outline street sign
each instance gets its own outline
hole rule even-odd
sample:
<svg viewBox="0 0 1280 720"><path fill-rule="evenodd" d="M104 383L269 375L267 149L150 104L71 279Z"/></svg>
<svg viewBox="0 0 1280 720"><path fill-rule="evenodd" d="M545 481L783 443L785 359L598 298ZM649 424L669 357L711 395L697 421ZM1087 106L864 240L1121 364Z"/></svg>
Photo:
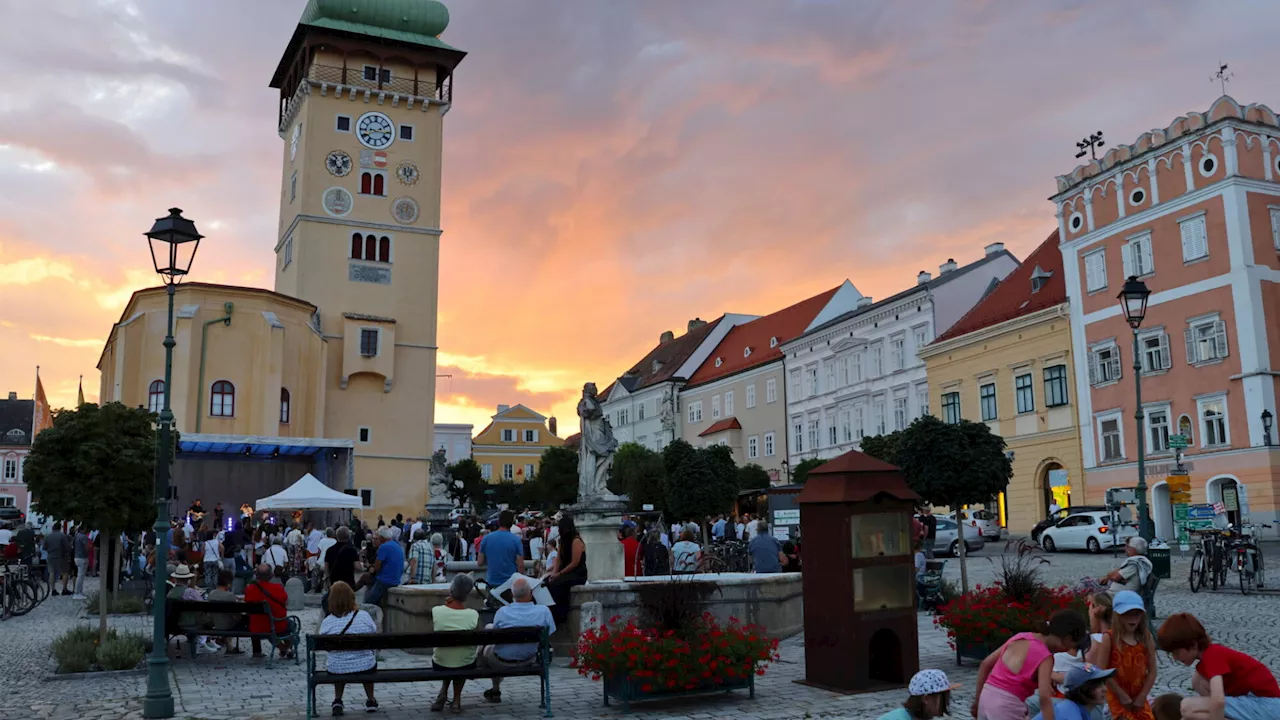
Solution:
<svg viewBox="0 0 1280 720"><path fill-rule="evenodd" d="M1176 506L1189 504L1191 499L1191 493L1188 491L1170 491L1170 502Z"/></svg>
<svg viewBox="0 0 1280 720"><path fill-rule="evenodd" d="M1171 449L1187 449L1190 445L1190 438L1185 435L1177 434L1179 435L1170 435L1168 442L1168 447Z"/></svg>
<svg viewBox="0 0 1280 720"><path fill-rule="evenodd" d="M1215 517L1216 513L1212 505L1208 504L1196 504L1188 506L1188 515L1189 519L1204 519L1211 520Z"/></svg>
<svg viewBox="0 0 1280 720"><path fill-rule="evenodd" d="M1174 504L1173 508L1175 521L1179 523L1185 523L1188 519L1188 508L1186 504Z"/></svg>

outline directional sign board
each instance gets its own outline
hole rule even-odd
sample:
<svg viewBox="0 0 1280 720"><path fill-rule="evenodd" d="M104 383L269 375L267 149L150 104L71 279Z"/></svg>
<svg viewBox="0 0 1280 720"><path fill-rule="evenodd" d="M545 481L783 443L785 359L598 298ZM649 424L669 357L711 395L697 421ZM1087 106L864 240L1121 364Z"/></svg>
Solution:
<svg viewBox="0 0 1280 720"><path fill-rule="evenodd" d="M1190 443L1190 438L1185 435L1177 434L1179 435L1170 435L1168 442L1168 447L1171 449L1185 449L1189 447Z"/></svg>
<svg viewBox="0 0 1280 720"><path fill-rule="evenodd" d="M1210 529L1214 527L1214 519L1217 514L1212 505L1206 504L1197 504L1188 506L1188 513L1187 526L1189 530L1197 530Z"/></svg>

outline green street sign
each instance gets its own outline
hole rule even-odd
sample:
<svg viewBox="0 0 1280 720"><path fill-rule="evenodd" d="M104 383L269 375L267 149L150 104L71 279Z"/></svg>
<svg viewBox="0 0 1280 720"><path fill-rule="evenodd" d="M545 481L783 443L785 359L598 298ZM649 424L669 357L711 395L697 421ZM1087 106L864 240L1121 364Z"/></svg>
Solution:
<svg viewBox="0 0 1280 720"><path fill-rule="evenodd" d="M1185 435L1178 434L1169 437L1168 446L1172 449L1185 449L1189 447L1190 443L1190 439Z"/></svg>
<svg viewBox="0 0 1280 720"><path fill-rule="evenodd" d="M1188 520L1188 505L1179 503L1173 506L1175 522L1184 523Z"/></svg>

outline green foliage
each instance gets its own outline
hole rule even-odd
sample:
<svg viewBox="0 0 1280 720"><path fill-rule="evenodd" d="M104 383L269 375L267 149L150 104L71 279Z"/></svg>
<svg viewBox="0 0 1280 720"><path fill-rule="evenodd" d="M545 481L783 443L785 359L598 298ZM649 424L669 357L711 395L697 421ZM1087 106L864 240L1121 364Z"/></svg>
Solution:
<svg viewBox="0 0 1280 720"><path fill-rule="evenodd" d="M51 649L57 663L57 672L62 673L85 672L91 670L126 670L136 668L150 649L151 642L148 636L132 631L107 630L106 641L99 644L99 632L97 628L79 624L54 640Z"/></svg>
<svg viewBox="0 0 1280 720"><path fill-rule="evenodd" d="M870 456L897 466L897 448L904 431L896 431L889 434L864 437L860 443L860 451Z"/></svg>
<svg viewBox="0 0 1280 720"><path fill-rule="evenodd" d="M447 492L449 499L459 506L464 506L470 503L478 511L484 511L484 491L486 484L482 477L481 467L472 458L465 458L447 466L447 472L454 479Z"/></svg>
<svg viewBox="0 0 1280 720"><path fill-rule="evenodd" d="M25 465L25 477L29 489L37 499L36 506L42 514L79 523L107 532L136 532L144 530L154 522L156 513L153 498L156 445L155 414L141 408L130 408L117 401L101 406L86 403L75 410L62 410L55 415L54 425L37 435Z"/></svg>
<svg viewBox="0 0 1280 720"><path fill-rule="evenodd" d="M107 596L107 614L140 614L146 609L143 599L135 595L124 594L118 595L109 592ZM84 602L86 612L91 615L99 614L100 600L99 593L95 591L88 594Z"/></svg>
<svg viewBox="0 0 1280 720"><path fill-rule="evenodd" d="M792 469L791 478L791 483L802 485L806 483L809 472L815 468L824 464L826 460L811 458L803 461Z"/></svg>
<svg viewBox="0 0 1280 720"><path fill-rule="evenodd" d="M762 466L752 463L737 469L738 486L740 490L745 490L768 489L770 482L770 477L768 472Z"/></svg>
<svg viewBox="0 0 1280 720"><path fill-rule="evenodd" d="M885 459L901 468L908 483L921 497L930 503L952 507L987 502L1005 490L1012 475L1011 465L1005 453L1005 441L1000 437L992 434L985 424L962 421L957 424L949 424L931 416L924 416L902 431L891 460Z"/></svg>
<svg viewBox="0 0 1280 720"><path fill-rule="evenodd" d="M614 491L626 494L629 498L630 509L640 511L645 504L652 504L656 510L665 512L668 492L667 477L662 455L636 443L625 443L620 446L614 457L612 477L618 487Z"/></svg>
<svg viewBox="0 0 1280 720"><path fill-rule="evenodd" d="M663 459L668 481L667 510L672 518L701 519L707 516L728 511L737 497L737 469L733 466L730 448L723 446L696 449L685 440L677 440L663 450Z"/></svg>
<svg viewBox="0 0 1280 720"><path fill-rule="evenodd" d="M578 481L578 454L572 448L560 447L548 447L542 454L538 471L535 477L525 482L513 503L526 507L544 510L555 510L575 502L577 497Z"/></svg>
<svg viewBox="0 0 1280 720"><path fill-rule="evenodd" d="M103 670L129 670L138 667L145 654L145 650L134 639L114 636L97 648L96 659Z"/></svg>
<svg viewBox="0 0 1280 720"><path fill-rule="evenodd" d="M98 636L98 629L82 624L68 631L54 640L52 646L52 651L60 673L86 672L92 667L96 659Z"/></svg>

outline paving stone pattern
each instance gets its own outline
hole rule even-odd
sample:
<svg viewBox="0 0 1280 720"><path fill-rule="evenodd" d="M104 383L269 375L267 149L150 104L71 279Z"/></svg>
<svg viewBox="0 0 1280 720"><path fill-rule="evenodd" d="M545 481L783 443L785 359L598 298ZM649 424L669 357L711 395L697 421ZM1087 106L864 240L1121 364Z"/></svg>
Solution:
<svg viewBox="0 0 1280 720"><path fill-rule="evenodd" d="M140 717L141 698L146 686L145 674L48 681L54 665L48 648L51 639L75 624L96 622L82 613L83 602L57 596L27 615L0 624L0 720L114 720ZM208 720L305 718L305 667L280 660L272 670L246 656L205 655L175 660L169 665L178 718ZM804 676L803 637L794 637L781 644L782 660L758 680L756 700L749 700L745 691L634 706L630 718L733 718L737 720L797 718L874 718L901 703L904 691L845 696L796 684ZM1280 670L1280 595L1241 596L1238 592L1190 593L1186 582L1187 560L1174 556L1173 579L1163 583L1156 598L1160 617L1183 609L1199 615L1217 641L1257 656L1273 670ZM568 720L625 716L618 704L603 708L600 684L579 676L561 657L551 675L554 717ZM491 720L539 718L537 678L517 678L504 681L501 705L487 705L480 695L489 682L469 682L464 693L465 715ZM930 616L920 616L921 667L940 667L964 687L956 693L953 717L966 717L976 678L976 662L957 667L944 635L934 627ZM416 683L377 686L381 711L368 717L402 719L434 716L426 710L439 686ZM1119 562L1108 555L1057 554L1043 570L1050 583L1075 583L1080 577L1101 575ZM1156 692L1189 691L1190 671L1161 654ZM990 561L1000 548L992 545L969 560L971 582L990 582L999 563ZM388 651L380 667L392 667L423 663L425 658ZM148 632L151 619L144 617L111 618L112 626ZM363 715L363 691L356 686L347 688L348 715ZM323 687L318 694L320 717L327 717L333 690ZM317 610L303 610L304 628L314 629L319 620ZM949 561L945 574L958 579L958 562ZM1280 561L1280 545L1264 547L1266 554Z"/></svg>

